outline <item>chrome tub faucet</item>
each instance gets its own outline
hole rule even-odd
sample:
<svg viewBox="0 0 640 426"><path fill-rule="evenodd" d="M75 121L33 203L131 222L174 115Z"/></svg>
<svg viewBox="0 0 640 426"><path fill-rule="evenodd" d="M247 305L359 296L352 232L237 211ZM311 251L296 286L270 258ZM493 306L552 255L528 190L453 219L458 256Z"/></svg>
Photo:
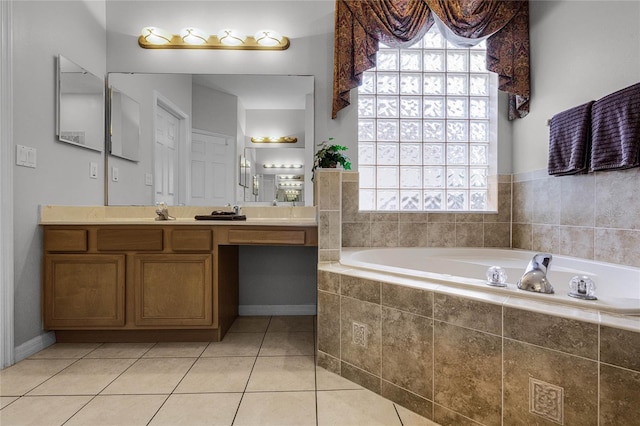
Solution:
<svg viewBox="0 0 640 426"><path fill-rule="evenodd" d="M546 276L552 259L552 255L547 253L537 253L529 263L524 273L518 282L517 287L522 290L548 294L554 293L554 288L548 280Z"/></svg>

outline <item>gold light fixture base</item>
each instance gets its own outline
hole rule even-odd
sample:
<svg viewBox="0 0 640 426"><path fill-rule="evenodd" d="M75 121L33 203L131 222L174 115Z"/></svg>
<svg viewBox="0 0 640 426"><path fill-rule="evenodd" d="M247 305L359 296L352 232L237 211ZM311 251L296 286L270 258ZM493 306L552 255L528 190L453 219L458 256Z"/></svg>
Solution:
<svg viewBox="0 0 640 426"><path fill-rule="evenodd" d="M252 143L297 143L298 140L297 137L252 137L251 140Z"/></svg>
<svg viewBox="0 0 640 426"><path fill-rule="evenodd" d="M138 39L138 43L141 48L150 49L208 49L231 50L285 50L289 48L291 42L288 38L283 36L279 44L271 46L260 45L253 36L246 36L243 43L239 45L226 45L222 43L216 35L210 35L204 44L191 44L184 42L180 35L172 35L168 42L164 44L156 44L148 42L145 37L141 35Z"/></svg>

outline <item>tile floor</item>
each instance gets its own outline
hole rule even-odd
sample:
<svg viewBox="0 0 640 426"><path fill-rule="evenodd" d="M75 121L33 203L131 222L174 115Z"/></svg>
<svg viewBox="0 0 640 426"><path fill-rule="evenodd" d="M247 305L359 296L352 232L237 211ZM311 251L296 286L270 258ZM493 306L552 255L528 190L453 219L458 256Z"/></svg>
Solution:
<svg viewBox="0 0 640 426"><path fill-rule="evenodd" d="M0 372L0 422L1 426L20 425L128 425L346 425L436 425L431 422L365 389L315 365L314 317L239 317L221 343L138 343L56 344Z"/></svg>

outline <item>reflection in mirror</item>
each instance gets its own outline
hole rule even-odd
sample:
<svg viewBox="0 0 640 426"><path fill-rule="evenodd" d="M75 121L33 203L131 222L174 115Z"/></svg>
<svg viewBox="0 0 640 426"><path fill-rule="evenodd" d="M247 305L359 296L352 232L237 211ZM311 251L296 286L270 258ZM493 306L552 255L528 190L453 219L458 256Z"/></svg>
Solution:
<svg viewBox="0 0 640 426"><path fill-rule="evenodd" d="M245 198L245 201L282 205L289 202L293 205L302 205L305 200L305 175L303 166L305 162L305 148L280 148L276 150L264 148L245 148L244 155L249 164L251 173L256 179L258 190L253 190L249 199Z"/></svg>
<svg viewBox="0 0 640 426"><path fill-rule="evenodd" d="M140 107L137 102L115 87L111 87L109 93L110 93L109 112L110 123L109 132L109 154L133 161L138 161L140 155L139 151L140 135Z"/></svg>
<svg viewBox="0 0 640 426"><path fill-rule="evenodd" d="M110 177L108 183L108 205L147 205L162 201L170 205L244 205L255 203L271 206L275 199L280 204L313 205L312 189L304 191L304 184L310 185L310 173L305 173L312 163L313 151L313 93L314 81L312 76L255 75L214 75L109 73L109 84L124 92L140 105L140 159L136 164L110 155L107 160ZM301 187L298 198L276 186L276 175L300 175ZM276 137L297 138L296 143L251 143L251 137ZM264 163L277 165L298 164L302 167L294 171L279 168L265 169ZM267 196L265 178L272 181L270 191Z"/></svg>
<svg viewBox="0 0 640 426"><path fill-rule="evenodd" d="M59 141L98 151L102 151L104 144L104 81L100 78L63 56L59 54L57 64L57 117L56 128Z"/></svg>

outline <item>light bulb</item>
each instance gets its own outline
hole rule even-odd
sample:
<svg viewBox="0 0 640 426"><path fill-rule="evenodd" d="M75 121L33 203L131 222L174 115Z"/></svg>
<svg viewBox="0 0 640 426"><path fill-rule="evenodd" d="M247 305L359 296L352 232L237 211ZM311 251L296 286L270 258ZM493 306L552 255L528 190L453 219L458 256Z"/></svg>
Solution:
<svg viewBox="0 0 640 426"><path fill-rule="evenodd" d="M201 45L206 43L209 37L206 33L196 28L185 28L180 31L180 36L183 42L188 44L195 45Z"/></svg>

